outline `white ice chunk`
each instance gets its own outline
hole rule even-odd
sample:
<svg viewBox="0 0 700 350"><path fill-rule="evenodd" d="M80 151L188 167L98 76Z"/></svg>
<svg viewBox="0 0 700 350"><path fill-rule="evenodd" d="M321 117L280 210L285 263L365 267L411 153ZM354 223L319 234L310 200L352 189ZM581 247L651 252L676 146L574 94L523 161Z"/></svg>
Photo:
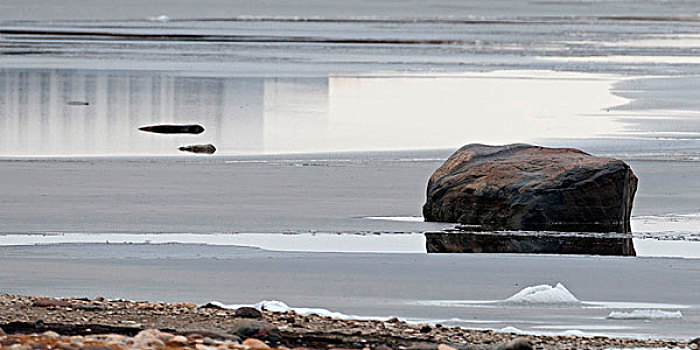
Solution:
<svg viewBox="0 0 700 350"><path fill-rule="evenodd" d="M273 312L284 313L288 312L292 309L285 303L281 301L273 300L266 300L256 303L254 306L256 309L269 311Z"/></svg>
<svg viewBox="0 0 700 350"><path fill-rule="evenodd" d="M670 311L655 309L637 309L639 310L625 311L613 311L606 317L607 319L624 320L653 320L676 319L682 319L683 317L682 313L678 310L674 311Z"/></svg>
<svg viewBox="0 0 700 350"><path fill-rule="evenodd" d="M165 15L159 15L161 16L156 16L148 17L149 22L150 21L159 22L167 22L169 21L169 17Z"/></svg>
<svg viewBox="0 0 700 350"><path fill-rule="evenodd" d="M210 302L211 304L228 309L237 309L241 307L253 307L259 310L263 310L280 313L286 313L292 311L300 315L315 315L347 320L349 319L366 320L385 320L389 318L385 317L366 317L354 315L349 315L338 312L336 312L321 308L292 308L282 301L272 300L264 300L266 301L261 301L255 304L224 304L217 301Z"/></svg>
<svg viewBox="0 0 700 350"><path fill-rule="evenodd" d="M565 286L560 283L558 283L555 288L549 285L539 285L525 288L511 297L508 298L503 302L511 304L580 304L580 302Z"/></svg>

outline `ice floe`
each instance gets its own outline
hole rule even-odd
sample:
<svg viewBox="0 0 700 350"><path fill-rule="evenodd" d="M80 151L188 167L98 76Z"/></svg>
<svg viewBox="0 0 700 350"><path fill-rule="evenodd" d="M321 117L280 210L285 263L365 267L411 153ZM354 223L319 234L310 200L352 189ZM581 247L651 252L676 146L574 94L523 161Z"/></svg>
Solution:
<svg viewBox="0 0 700 350"><path fill-rule="evenodd" d="M581 303L565 286L559 283L554 287L547 285L539 285L525 288L512 296L504 300L503 303L510 304L535 304L539 305L546 304L552 304L556 305L565 304L579 304Z"/></svg>
<svg viewBox="0 0 700 350"><path fill-rule="evenodd" d="M681 312L677 310L675 311L671 311L655 309L637 309L639 310L625 311L613 311L606 317L607 319L622 320L655 320L678 319L683 319L683 316Z"/></svg>
<svg viewBox="0 0 700 350"><path fill-rule="evenodd" d="M170 20L168 16L166 15L160 15L158 16L153 16L146 18L150 21L157 22L167 22Z"/></svg>

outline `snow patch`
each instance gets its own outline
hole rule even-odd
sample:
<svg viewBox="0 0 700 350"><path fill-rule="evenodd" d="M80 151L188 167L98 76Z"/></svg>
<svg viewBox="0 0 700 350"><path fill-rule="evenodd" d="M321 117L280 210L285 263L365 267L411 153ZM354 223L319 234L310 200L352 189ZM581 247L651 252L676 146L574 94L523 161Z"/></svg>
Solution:
<svg viewBox="0 0 700 350"><path fill-rule="evenodd" d="M377 320L384 321L390 319L387 317L366 317L354 315L349 315L320 308L292 308L282 301L272 300L267 300L252 304L225 304L215 301L209 303L226 309L237 309L241 307L253 307L259 310L280 313L286 313L292 311L299 315L316 315L324 317L330 317L335 319L348 320Z"/></svg>
<svg viewBox="0 0 700 350"><path fill-rule="evenodd" d="M565 286L559 283L554 287L547 285L541 285L524 288L524 289L512 296L504 300L504 303L511 304L543 304L548 305L575 304L579 304L581 303Z"/></svg>
<svg viewBox="0 0 700 350"><path fill-rule="evenodd" d="M670 311L654 309L640 309L642 310L622 311L613 311L606 317L607 319L624 320L654 320L677 319L683 319L683 316L681 312L677 310L675 311Z"/></svg>
<svg viewBox="0 0 700 350"><path fill-rule="evenodd" d="M154 16L146 18L150 21L157 22L167 22L170 20L168 16L166 15L162 15L158 16Z"/></svg>
<svg viewBox="0 0 700 350"><path fill-rule="evenodd" d="M267 301L262 301L255 304L252 306L255 308L262 311L263 310L267 311L280 313L284 313L288 312L292 310L287 304L281 301L273 300L265 300Z"/></svg>

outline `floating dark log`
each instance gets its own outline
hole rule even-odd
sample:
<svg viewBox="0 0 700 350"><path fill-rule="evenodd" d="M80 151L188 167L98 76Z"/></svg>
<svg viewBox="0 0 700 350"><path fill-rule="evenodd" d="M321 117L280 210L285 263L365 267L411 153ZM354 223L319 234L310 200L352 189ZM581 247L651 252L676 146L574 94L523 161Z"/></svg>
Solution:
<svg viewBox="0 0 700 350"><path fill-rule="evenodd" d="M202 154L212 154L216 152L216 149L214 145L210 144L206 144L202 145L194 145L179 147L179 150L185 152L197 153Z"/></svg>
<svg viewBox="0 0 700 350"><path fill-rule="evenodd" d="M203 133L205 129L200 125L156 125L154 126L148 126L140 127L139 130L147 132L157 133L164 134L198 134Z"/></svg>

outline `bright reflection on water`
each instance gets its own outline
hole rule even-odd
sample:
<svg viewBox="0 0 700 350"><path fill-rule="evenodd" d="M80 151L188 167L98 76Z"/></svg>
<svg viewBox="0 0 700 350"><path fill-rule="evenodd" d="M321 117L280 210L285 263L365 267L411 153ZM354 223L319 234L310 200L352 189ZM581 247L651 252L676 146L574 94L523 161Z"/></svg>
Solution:
<svg viewBox="0 0 700 350"><path fill-rule="evenodd" d="M626 102L609 91L613 78L579 74L546 72L475 73L445 76L408 76L402 75L311 78L263 78L179 76L173 73L113 71L49 70L0 70L0 142L2 155L137 155L178 154L177 147L189 144L213 143L221 154L247 154L441 148L450 148L473 142L495 143L532 141L541 138L579 138L616 132L621 128L613 119L599 116L602 109ZM198 135L158 135L139 132L137 127L161 123L196 123L205 126L205 133ZM69 102L89 102L85 106Z"/></svg>

